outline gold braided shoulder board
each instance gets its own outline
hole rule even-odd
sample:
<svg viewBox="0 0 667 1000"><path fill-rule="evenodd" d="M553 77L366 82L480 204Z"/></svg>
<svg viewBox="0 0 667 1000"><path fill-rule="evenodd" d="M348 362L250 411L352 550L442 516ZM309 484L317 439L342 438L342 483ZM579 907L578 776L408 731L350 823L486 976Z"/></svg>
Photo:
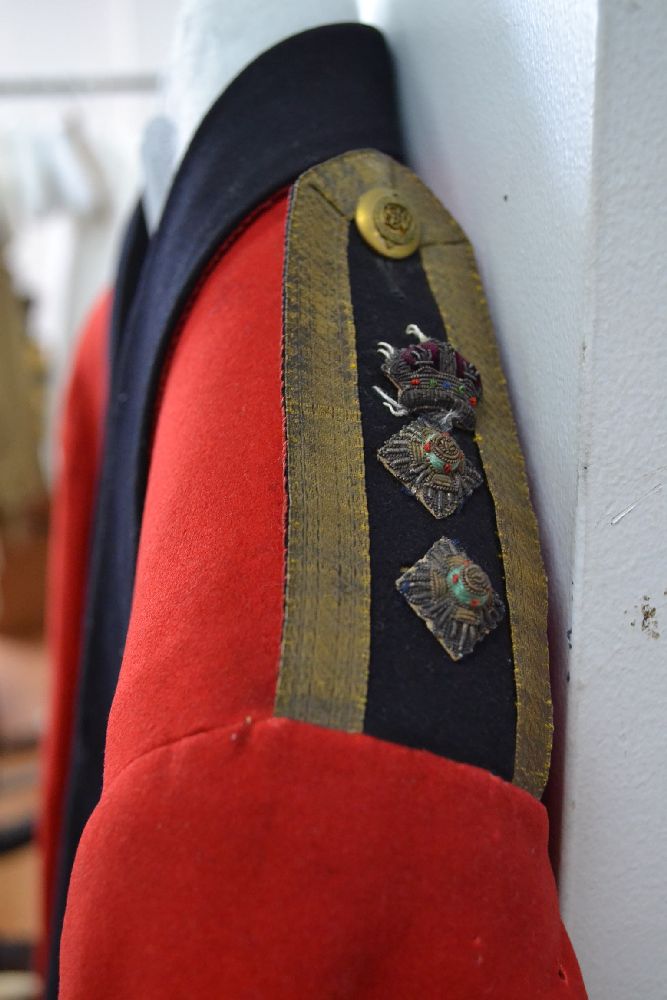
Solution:
<svg viewBox="0 0 667 1000"><path fill-rule="evenodd" d="M354 151L324 163L303 174L293 188L288 220L284 288L284 389L286 424L288 509L285 612L281 658L275 708L277 715L353 732L363 731L369 664L371 599L368 518L354 323L348 268L349 229L363 195L379 187L400 191L415 218L421 264L453 347L477 365L483 377L484 403L478 410L475 437L493 500L504 568L507 610L510 621L516 695L514 783L539 798L548 777L552 735L552 721L546 637L547 596L535 517L530 501L524 465L496 342L471 246L461 228L433 194L410 170L377 151ZM328 461L312 462L312 455L330 456Z"/></svg>

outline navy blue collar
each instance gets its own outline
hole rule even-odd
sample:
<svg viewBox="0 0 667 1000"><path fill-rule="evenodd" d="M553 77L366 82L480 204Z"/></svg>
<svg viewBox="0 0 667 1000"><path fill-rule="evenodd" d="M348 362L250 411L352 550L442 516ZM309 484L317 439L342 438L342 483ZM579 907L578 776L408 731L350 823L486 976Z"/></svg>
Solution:
<svg viewBox="0 0 667 1000"><path fill-rule="evenodd" d="M107 721L123 654L133 592L136 558L150 456L155 401L164 361L191 294L217 250L252 211L315 164L353 149L376 148L398 159L403 159L390 56L382 36L374 29L353 23L315 29L282 42L247 67L218 99L199 128L177 174L157 233L148 241L141 209L135 212L126 237L116 286L111 335L111 380L102 469L94 523L78 701L60 853L48 991L49 999L57 996L59 939L71 867L81 832L100 795Z"/></svg>
<svg viewBox="0 0 667 1000"><path fill-rule="evenodd" d="M340 24L314 29L288 39L260 56L231 83L201 123L178 171L158 229L150 243L139 277L135 247L145 242L145 229L139 208L130 231L129 263L139 287L120 269L118 284L119 295L112 326L113 361L113 420L132 423L131 441L136 453L133 468L134 546L137 540L145 490L154 398L167 345L189 296L205 266L223 241L256 207L316 163L356 148L374 148L403 159L391 61L383 36L373 28L357 24ZM137 435L136 412L127 420L121 413L142 402L141 429Z"/></svg>
<svg viewBox="0 0 667 1000"><path fill-rule="evenodd" d="M142 263L137 248L145 246L145 226L140 208L135 213L118 278L119 297L112 320L112 376L109 419L120 447L123 470L123 524L130 531L124 562L133 578L152 438L154 405L165 356L189 297L209 261L231 233L258 206L313 165L355 148L375 148L402 160L402 148L396 106L392 64L384 38L376 29L358 24L339 24L314 29L292 37L261 55L234 80L209 111L195 135L176 176L158 229L149 243Z"/></svg>

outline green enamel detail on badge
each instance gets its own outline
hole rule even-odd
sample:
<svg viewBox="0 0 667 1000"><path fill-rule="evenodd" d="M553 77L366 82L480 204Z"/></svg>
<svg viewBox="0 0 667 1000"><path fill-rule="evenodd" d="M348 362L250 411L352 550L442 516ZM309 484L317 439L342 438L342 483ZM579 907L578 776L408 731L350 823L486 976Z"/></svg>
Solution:
<svg viewBox="0 0 667 1000"><path fill-rule="evenodd" d="M403 573L396 583L397 588L415 612L424 622L452 659L456 661L470 654L476 645L495 629L506 613L501 598L496 594L486 573L468 557L465 551L453 540L443 537L434 544L424 557Z"/></svg>
<svg viewBox="0 0 667 1000"><path fill-rule="evenodd" d="M427 460L430 464L436 471L441 472L444 470L444 463L435 453L431 452L431 453L427 455Z"/></svg>
<svg viewBox="0 0 667 1000"><path fill-rule="evenodd" d="M433 433L426 438L423 448L424 458L436 472L449 474L458 470L464 460L463 454L460 450L451 436L447 433Z"/></svg>
<svg viewBox="0 0 667 1000"><path fill-rule="evenodd" d="M447 583L452 595L458 603L467 607L482 607L487 604L492 592L491 586L487 576L475 564L467 562L454 566L447 575Z"/></svg>

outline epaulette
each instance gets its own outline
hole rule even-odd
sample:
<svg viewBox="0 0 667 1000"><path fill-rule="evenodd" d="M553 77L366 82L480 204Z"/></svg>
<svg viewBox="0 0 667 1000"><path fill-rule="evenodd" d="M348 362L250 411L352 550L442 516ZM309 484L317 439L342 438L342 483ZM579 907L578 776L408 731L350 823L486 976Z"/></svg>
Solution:
<svg viewBox="0 0 667 1000"><path fill-rule="evenodd" d="M304 172L293 189L287 226L284 295L284 372L288 504L285 619L275 714L406 744L488 769L539 797L548 776L552 728L546 633L546 584L523 460L498 350L471 246L460 226L412 171L380 152L355 150Z"/></svg>

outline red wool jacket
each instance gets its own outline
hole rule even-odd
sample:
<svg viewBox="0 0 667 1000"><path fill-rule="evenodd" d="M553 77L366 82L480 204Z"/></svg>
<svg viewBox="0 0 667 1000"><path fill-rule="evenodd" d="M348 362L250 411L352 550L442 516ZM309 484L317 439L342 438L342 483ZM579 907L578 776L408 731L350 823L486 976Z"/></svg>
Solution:
<svg viewBox="0 0 667 1000"><path fill-rule="evenodd" d="M62 1000L156 1000L166 998L417 1000L421 998L544 1000L585 997L581 974L560 919L556 891L547 855L547 815L542 805L527 793L481 769L382 740L273 717L283 615L285 494L283 406L281 396L281 305L286 201L284 197L263 209L218 258L188 306L164 374L156 419L128 637L108 727L103 793L81 839L70 885L61 950ZM65 454L53 548L52 632L56 657L55 722L49 748L43 842L51 887L70 731L92 497L94 493L105 377L104 345L109 311L106 299L94 312L81 343L63 427ZM251 333L263 364L251 367L232 339L224 352L212 329Z"/></svg>

